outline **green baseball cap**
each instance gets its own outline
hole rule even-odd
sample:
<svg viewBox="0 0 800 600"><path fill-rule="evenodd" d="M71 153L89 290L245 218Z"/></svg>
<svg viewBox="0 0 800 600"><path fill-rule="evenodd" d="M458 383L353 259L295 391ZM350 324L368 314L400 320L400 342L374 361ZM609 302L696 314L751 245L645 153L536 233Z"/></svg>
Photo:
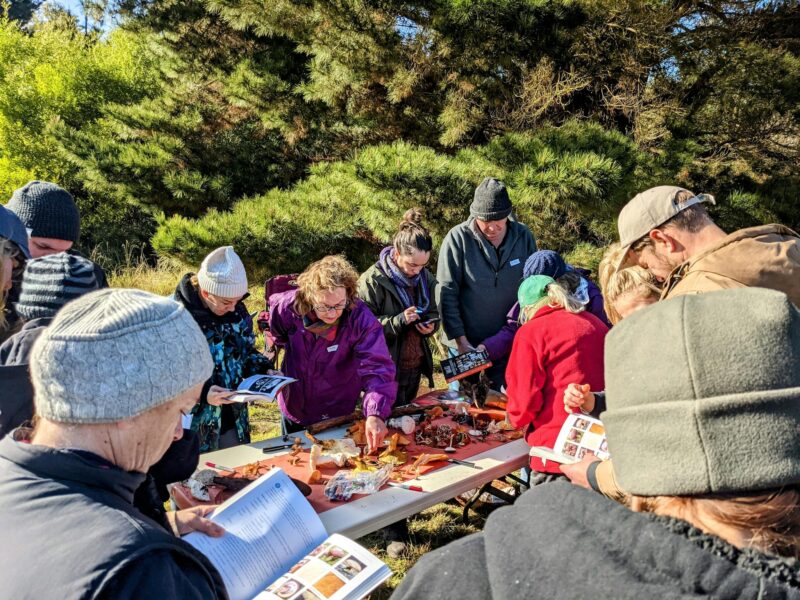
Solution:
<svg viewBox="0 0 800 600"><path fill-rule="evenodd" d="M518 300L521 308L532 305L539 301L547 295L546 287L555 282L554 278L544 275L534 275L525 279L518 289Z"/></svg>

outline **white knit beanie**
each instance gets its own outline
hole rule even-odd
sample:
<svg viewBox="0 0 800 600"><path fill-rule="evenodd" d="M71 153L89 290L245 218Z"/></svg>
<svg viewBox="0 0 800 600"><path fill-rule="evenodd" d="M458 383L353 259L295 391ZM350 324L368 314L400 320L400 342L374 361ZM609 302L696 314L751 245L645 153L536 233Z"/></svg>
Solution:
<svg viewBox="0 0 800 600"><path fill-rule="evenodd" d="M157 406L164 404L191 388L206 381L212 374L213 364L206 338L189 312L176 301L139 290L127 289L103 289L85 295L65 305L36 341L31 352L30 370L35 392L36 413L55 423L108 423L126 420Z"/></svg>
<svg viewBox="0 0 800 600"><path fill-rule="evenodd" d="M248 285L247 278L243 263L234 250L232 246L226 246L215 249L202 261L200 269L197 275L200 288L213 295L225 298L234 298L244 296L248 291Z"/></svg>

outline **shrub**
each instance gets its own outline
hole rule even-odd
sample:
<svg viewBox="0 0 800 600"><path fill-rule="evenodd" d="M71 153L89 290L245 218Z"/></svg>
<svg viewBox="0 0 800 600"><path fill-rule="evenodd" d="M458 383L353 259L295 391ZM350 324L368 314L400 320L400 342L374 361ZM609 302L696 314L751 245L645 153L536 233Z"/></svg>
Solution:
<svg viewBox="0 0 800 600"><path fill-rule="evenodd" d="M467 218L475 186L487 175L505 179L520 220L528 224L543 246L566 252L583 239L600 246L614 237L613 216L627 198L640 157L632 141L621 135L609 133L593 123L570 122L559 128L544 128L534 134L507 134L480 148L463 150L452 156L404 142L367 147L348 161L314 166L308 178L286 191L276 190L238 202L230 212L213 211L197 221L182 217L162 218L153 245L160 254L196 264L215 247L232 243L251 269L264 274L300 271L310 262L329 253L344 253L362 270L374 261L380 246L389 242L404 211L413 206L422 207L437 244L451 227Z"/></svg>

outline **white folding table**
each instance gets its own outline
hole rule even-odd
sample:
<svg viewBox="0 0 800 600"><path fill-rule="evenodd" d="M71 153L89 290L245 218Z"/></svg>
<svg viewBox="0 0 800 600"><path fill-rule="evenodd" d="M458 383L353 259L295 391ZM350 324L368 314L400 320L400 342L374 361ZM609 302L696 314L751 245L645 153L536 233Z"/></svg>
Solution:
<svg viewBox="0 0 800 600"><path fill-rule="evenodd" d="M467 466L452 464L425 474L413 480L413 484L422 487L424 491L420 492L390 487L373 494L347 502L323 512L319 515L329 534L339 533L351 538L358 538L415 514L438 503L451 499L469 490L479 488L528 464L528 446L523 438L500 445L466 459L483 468L479 470ZM201 467L208 461L228 467L236 467L288 452L287 450L264 454L262 448L284 443L281 437L203 454L200 460ZM345 428L336 428L317 435L320 439L344 437ZM308 444L302 433L290 435L291 439L298 435Z"/></svg>

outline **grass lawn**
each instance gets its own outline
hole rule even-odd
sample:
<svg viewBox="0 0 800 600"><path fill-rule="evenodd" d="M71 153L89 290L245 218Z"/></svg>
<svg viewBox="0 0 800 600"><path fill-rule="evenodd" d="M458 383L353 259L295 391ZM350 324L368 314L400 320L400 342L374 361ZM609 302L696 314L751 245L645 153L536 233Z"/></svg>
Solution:
<svg viewBox="0 0 800 600"><path fill-rule="evenodd" d="M395 575L371 595L371 599L382 600L389 597L404 575L422 555L449 542L480 530L491 509L487 507L478 508L479 513L472 512L470 523L466 526L461 520L462 509L456 501L436 505L410 518L409 525L411 540L404 555L397 559L390 558L385 554L383 536L379 531L357 540L387 564ZM124 287L144 289L160 295L172 295L181 275L187 270L179 266L163 264L156 268L138 264L112 274L110 280L112 287ZM280 435L279 413L276 404L252 404L250 408L251 434L253 442ZM250 295L245 302L251 314L264 309L262 284L250 286ZM439 388L446 387L440 374L435 374L435 385ZM259 335L256 346L263 350L263 339Z"/></svg>

